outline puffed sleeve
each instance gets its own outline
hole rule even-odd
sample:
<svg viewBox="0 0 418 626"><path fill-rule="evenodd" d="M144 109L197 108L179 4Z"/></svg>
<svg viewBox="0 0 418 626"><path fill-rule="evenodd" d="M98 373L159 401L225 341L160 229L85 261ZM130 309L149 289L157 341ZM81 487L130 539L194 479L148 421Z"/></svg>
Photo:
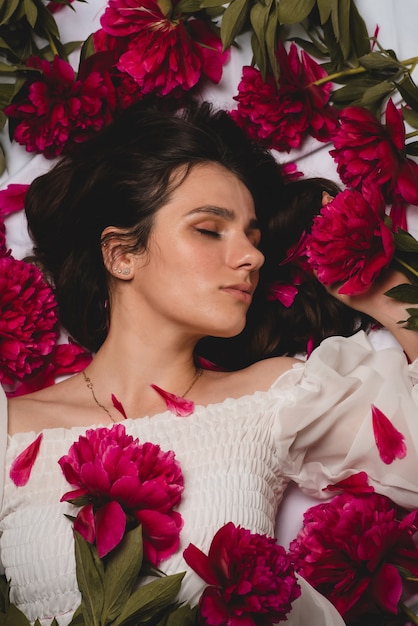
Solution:
<svg viewBox="0 0 418 626"><path fill-rule="evenodd" d="M407 508L418 508L418 392L416 386L418 378L418 361L409 366L404 354L394 347L375 352L364 333L360 332L349 338L335 337L327 339L312 354L306 364L296 365L289 377L298 376L290 402L280 411L280 438L287 448L286 475L299 484L305 492L316 497L330 497L332 493L323 490L327 485L336 483L359 471L365 471L376 490ZM381 459L374 435L371 405L377 406L405 438L406 455L388 464ZM273 385L277 390L290 384L284 375Z"/></svg>
<svg viewBox="0 0 418 626"><path fill-rule="evenodd" d="M5 473L5 465L7 441L8 423L8 414L7 399L4 391L0 384L0 510L1 508L3 494Z"/></svg>

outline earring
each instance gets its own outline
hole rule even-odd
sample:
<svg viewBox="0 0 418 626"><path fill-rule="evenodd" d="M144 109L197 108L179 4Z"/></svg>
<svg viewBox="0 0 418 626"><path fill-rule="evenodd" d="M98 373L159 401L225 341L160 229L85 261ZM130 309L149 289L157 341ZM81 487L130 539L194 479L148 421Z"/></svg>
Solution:
<svg viewBox="0 0 418 626"><path fill-rule="evenodd" d="M128 268L124 268L126 269L123 269L121 273L124 275L129 275L130 273L130 269Z"/></svg>

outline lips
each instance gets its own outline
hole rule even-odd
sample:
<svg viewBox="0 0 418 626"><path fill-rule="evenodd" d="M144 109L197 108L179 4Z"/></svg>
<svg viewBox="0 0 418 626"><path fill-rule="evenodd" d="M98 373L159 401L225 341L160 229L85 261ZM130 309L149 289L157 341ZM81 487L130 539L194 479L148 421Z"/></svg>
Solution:
<svg viewBox="0 0 418 626"><path fill-rule="evenodd" d="M251 303L254 289L253 286L247 283L240 283L238 284L228 285L220 289L235 298L242 301L247 303Z"/></svg>

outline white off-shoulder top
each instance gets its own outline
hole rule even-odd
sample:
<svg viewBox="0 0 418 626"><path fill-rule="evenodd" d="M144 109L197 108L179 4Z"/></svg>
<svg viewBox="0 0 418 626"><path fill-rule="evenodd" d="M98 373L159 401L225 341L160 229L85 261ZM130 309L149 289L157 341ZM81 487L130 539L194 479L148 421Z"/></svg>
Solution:
<svg viewBox="0 0 418 626"><path fill-rule="evenodd" d="M185 488L179 509L184 521L180 549L160 565L167 574L187 570L180 598L196 604L205 583L193 572L189 571L182 557L183 549L191 542L206 552L215 533L226 522L231 521L255 532L273 535L277 510L287 483L293 478L310 494L323 496L322 488L360 470L366 471L375 489L409 508L418 507L418 421L416 381L418 377L418 363L408 366L404 354L393 348L375 352L362 332L351 338L331 338L323 342L305 364L298 364L279 378L268 390L206 406L197 406L189 417L177 417L168 411L151 417L124 420L127 432L140 440L156 443L164 450L174 450L184 475ZM67 626L80 600L76 582L72 524L64 514L77 512L71 504L59 502L69 487L57 462L87 428L44 429L40 451L27 484L17 488L9 476L11 462L35 439L35 433L20 433L7 438L3 500L0 512L0 559L11 585L11 599L33 622L37 617L47 626L55 615L60 626ZM295 603L287 623L293 626L336 626L344 623L332 606L302 580L302 596ZM381 460L374 440L370 407L373 402L404 435L408 451L406 457L386 466ZM1 418L4 424L7 419L5 412Z"/></svg>

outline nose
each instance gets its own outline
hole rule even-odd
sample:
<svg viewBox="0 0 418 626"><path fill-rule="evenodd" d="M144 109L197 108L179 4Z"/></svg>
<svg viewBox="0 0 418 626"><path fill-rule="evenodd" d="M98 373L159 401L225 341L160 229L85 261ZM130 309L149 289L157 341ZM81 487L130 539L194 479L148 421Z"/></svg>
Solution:
<svg viewBox="0 0 418 626"><path fill-rule="evenodd" d="M261 268L265 260L263 253L246 237L240 242L240 246L236 248L232 263L237 268L244 268L251 272L256 272Z"/></svg>

